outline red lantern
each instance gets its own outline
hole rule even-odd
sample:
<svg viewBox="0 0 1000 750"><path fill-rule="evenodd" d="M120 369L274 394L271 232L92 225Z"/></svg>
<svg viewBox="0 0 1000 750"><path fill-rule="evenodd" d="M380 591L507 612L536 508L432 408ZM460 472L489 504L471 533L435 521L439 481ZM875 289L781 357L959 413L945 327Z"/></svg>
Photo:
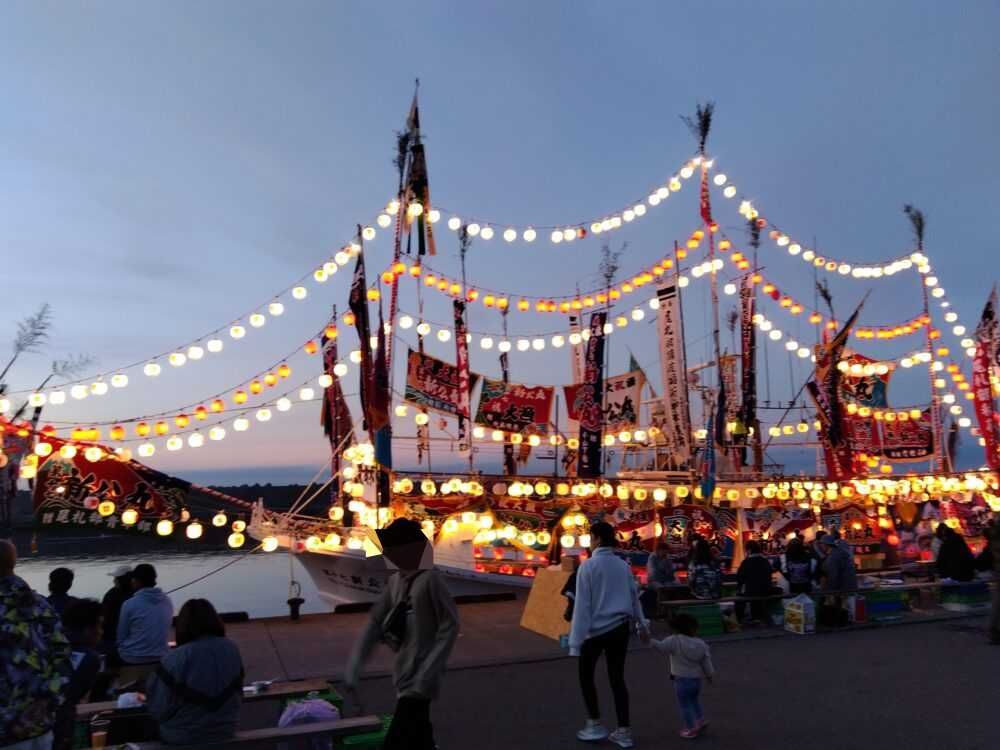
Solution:
<svg viewBox="0 0 1000 750"><path fill-rule="evenodd" d="M318 349L316 342L312 340L310 340L305 343L304 348L305 352L310 355L315 354Z"/></svg>

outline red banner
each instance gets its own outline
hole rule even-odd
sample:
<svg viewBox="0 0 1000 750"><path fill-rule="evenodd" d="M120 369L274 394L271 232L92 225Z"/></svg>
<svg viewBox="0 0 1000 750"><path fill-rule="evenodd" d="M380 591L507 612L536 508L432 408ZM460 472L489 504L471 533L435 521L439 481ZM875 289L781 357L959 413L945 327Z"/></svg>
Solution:
<svg viewBox="0 0 1000 750"><path fill-rule="evenodd" d="M605 379L604 387L604 428L606 432L613 433L637 427L642 387L646 379L641 369ZM578 406L579 393L586 387L583 383L564 386L564 391L569 419L573 422L579 421L580 417Z"/></svg>
<svg viewBox="0 0 1000 750"><path fill-rule="evenodd" d="M521 385L488 378L484 378L475 419L476 423L495 429L520 433L529 431L542 434L547 433L554 399L554 387Z"/></svg>
<svg viewBox="0 0 1000 750"><path fill-rule="evenodd" d="M176 520L185 504L190 485L134 461L122 461L115 457L107 457L95 462L87 460L83 446L70 458L62 457L60 449L66 442L51 436L44 440L53 446L53 452L40 460L34 491L35 514L43 525L89 525L116 528L121 522L120 513L128 508L139 512L138 531L151 531L156 520L163 518ZM103 517L97 510L98 504L106 500L114 502L115 512Z"/></svg>
<svg viewBox="0 0 1000 750"><path fill-rule="evenodd" d="M980 431L985 443L986 460L992 469L1000 469L1000 446L997 439L997 424L998 414L995 409L991 380L990 351L987 341L981 339L977 344L972 367L972 383L975 409Z"/></svg>
<svg viewBox="0 0 1000 750"><path fill-rule="evenodd" d="M422 407L458 417L461 412L462 397L461 392L461 377L458 368L451 364L410 349L408 356L408 362L405 393L405 400ZM466 381L465 404L469 401L468 391L472 386Z"/></svg>
<svg viewBox="0 0 1000 750"><path fill-rule="evenodd" d="M604 388L603 366L605 342L604 326L607 319L607 312L596 312L591 315L590 326L590 338L586 349L584 383L574 402L574 407L580 420L579 445L578 476L585 478L599 477L602 473L603 438L604 418L602 411L602 396Z"/></svg>
<svg viewBox="0 0 1000 750"><path fill-rule="evenodd" d="M882 440L875 420L871 417L849 416L845 415L842 420L842 429L846 444L851 452L864 453L871 455L876 455L882 453Z"/></svg>
<svg viewBox="0 0 1000 750"><path fill-rule="evenodd" d="M931 456L934 452L933 430L930 409L921 411L921 416L917 419L882 421L883 449L883 454L886 459L899 462L910 462L924 460Z"/></svg>

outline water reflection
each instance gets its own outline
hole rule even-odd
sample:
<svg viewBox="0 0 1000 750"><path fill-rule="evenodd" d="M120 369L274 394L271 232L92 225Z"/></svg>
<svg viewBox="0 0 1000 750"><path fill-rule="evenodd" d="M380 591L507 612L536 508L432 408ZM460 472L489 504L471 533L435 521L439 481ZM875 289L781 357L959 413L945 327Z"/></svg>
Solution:
<svg viewBox="0 0 1000 750"><path fill-rule="evenodd" d="M19 560L16 572L43 595L47 593L49 571L56 567L68 567L76 573L71 595L101 599L112 583L109 573L120 565L153 564L157 569L160 587L168 592L209 573L229 562L234 564L170 595L176 610L189 598L200 597L210 599L219 611L247 611L251 617L286 615L290 570L302 587L303 613L330 612L330 608L320 599L312 580L294 556L280 553L262 553L204 552L197 554L119 555L91 556L81 559L68 555L47 555L43 558L23 557Z"/></svg>

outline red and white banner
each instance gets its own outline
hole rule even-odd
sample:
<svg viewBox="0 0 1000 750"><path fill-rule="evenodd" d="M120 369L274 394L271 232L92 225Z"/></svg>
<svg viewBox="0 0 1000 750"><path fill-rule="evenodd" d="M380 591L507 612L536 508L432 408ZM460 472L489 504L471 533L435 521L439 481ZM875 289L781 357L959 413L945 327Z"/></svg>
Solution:
<svg viewBox="0 0 1000 750"><path fill-rule="evenodd" d="M551 386L531 386L512 383L505 383L501 380L484 378L475 419L477 424L510 432L544 434L548 432L555 389Z"/></svg>
<svg viewBox="0 0 1000 750"><path fill-rule="evenodd" d="M883 456L890 461L903 462L923 461L934 454L934 445L931 413L930 409L924 409L918 419L882 421Z"/></svg>
<svg viewBox="0 0 1000 750"><path fill-rule="evenodd" d="M995 407L993 383L994 368L998 351L997 340L997 296L995 287L987 302L976 330L976 349L972 367L972 384L975 408L980 431L985 444L986 459L989 466L994 469L1000 468L1000 441L998 437L1000 416Z"/></svg>
<svg viewBox="0 0 1000 750"><path fill-rule="evenodd" d="M691 430L683 333L683 323L680 297L676 279L672 278L660 284L657 290L658 308L658 331L661 375L663 391L663 422L660 426L667 450L676 465L683 465L691 460Z"/></svg>
<svg viewBox="0 0 1000 750"><path fill-rule="evenodd" d="M570 345L569 350L571 365L572 381L574 384L582 382L584 369L584 349L585 343L581 343L574 345ZM570 335L575 334L582 334L581 327L581 317L575 314L569 315L569 327Z"/></svg>
<svg viewBox="0 0 1000 750"><path fill-rule="evenodd" d="M641 393L645 380L642 370L639 370L608 378L604 381L604 428L607 433L614 433L633 428L638 424L639 409L641 401ZM579 391L585 386L581 384L573 384L564 387L568 414L571 424L569 431L573 431L573 424L579 421L579 413L577 407Z"/></svg>
<svg viewBox="0 0 1000 750"><path fill-rule="evenodd" d="M469 449L468 432L468 422L471 417L470 393L471 388L467 334L467 329L465 321L465 302L460 300L454 300L454 315L456 350L456 358L458 378L458 399L457 406L459 450L464 451Z"/></svg>

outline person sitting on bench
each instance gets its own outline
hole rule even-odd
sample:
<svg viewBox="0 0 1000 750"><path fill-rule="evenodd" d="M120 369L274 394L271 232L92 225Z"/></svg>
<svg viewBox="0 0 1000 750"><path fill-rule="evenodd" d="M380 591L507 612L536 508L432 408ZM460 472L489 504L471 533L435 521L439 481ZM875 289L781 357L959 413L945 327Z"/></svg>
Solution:
<svg viewBox="0 0 1000 750"><path fill-rule="evenodd" d="M167 744L202 744L224 741L234 736L239 719L244 673L240 652L235 643L225 637L225 627L211 603L204 599L191 599L182 606L177 619L176 630L177 648L166 656L147 682L147 707L150 714L159 724L160 737Z"/></svg>

